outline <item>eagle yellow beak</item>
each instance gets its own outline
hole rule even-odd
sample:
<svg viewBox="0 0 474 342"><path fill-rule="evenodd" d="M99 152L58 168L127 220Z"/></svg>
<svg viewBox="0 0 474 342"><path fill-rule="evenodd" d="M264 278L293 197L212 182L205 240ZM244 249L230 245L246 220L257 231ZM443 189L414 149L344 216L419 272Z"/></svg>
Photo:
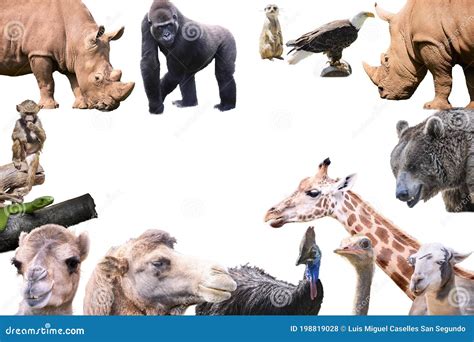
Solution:
<svg viewBox="0 0 474 342"><path fill-rule="evenodd" d="M366 16L369 18L370 17L371 18L375 18L375 17L374 13L370 12L366 12Z"/></svg>

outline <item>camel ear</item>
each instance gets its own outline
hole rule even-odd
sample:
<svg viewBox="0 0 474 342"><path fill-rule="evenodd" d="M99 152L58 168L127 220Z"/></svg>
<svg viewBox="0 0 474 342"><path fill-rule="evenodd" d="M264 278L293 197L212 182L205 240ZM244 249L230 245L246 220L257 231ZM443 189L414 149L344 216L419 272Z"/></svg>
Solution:
<svg viewBox="0 0 474 342"><path fill-rule="evenodd" d="M396 127L398 138L401 138L402 134L409 128L409 125L407 121L402 120L397 123Z"/></svg>
<svg viewBox="0 0 474 342"><path fill-rule="evenodd" d="M343 192L345 192L351 190L354 184L357 177L357 176L355 173L344 178L337 183L336 184L336 191Z"/></svg>
<svg viewBox="0 0 474 342"><path fill-rule="evenodd" d="M102 272L113 276L112 277L119 275L120 276L126 275L124 274L128 272L129 266L127 259L123 258L119 258L111 256L106 256L100 264Z"/></svg>
<svg viewBox="0 0 474 342"><path fill-rule="evenodd" d="M20 236L19 237L19 247L22 247L23 243L24 243L25 239L28 235L29 234L25 232L21 232Z"/></svg>
<svg viewBox="0 0 474 342"><path fill-rule="evenodd" d="M430 136L433 138L438 139L443 138L445 134L445 130L444 125L442 121L439 117L434 116L430 118L429 118L425 126L424 132L425 134Z"/></svg>
<svg viewBox="0 0 474 342"><path fill-rule="evenodd" d="M87 232L84 232L78 236L77 241L79 248L80 253L80 257L81 261L84 261L87 257L89 253L90 240Z"/></svg>
<svg viewBox="0 0 474 342"><path fill-rule="evenodd" d="M473 252L467 253L461 253L454 251L452 252L453 258L452 260L453 264L457 264L463 261L469 257L472 253Z"/></svg>

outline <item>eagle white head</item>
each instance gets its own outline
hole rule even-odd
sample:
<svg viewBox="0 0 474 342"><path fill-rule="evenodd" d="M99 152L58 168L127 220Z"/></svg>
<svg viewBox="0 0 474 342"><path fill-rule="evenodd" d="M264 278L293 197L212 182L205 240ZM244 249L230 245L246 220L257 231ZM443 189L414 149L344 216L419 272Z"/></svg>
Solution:
<svg viewBox="0 0 474 342"><path fill-rule="evenodd" d="M350 20L351 24L358 30L361 28L367 18L375 18L375 16L373 13L369 12L360 12L352 18Z"/></svg>

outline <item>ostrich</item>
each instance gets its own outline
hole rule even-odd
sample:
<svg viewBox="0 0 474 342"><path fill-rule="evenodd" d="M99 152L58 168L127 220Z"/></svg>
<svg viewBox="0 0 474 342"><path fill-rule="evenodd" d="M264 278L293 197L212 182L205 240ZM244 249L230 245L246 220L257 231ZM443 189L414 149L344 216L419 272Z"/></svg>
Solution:
<svg viewBox="0 0 474 342"><path fill-rule="evenodd" d="M310 227L306 232L301 243L299 256L295 265L306 265L304 278L297 286L277 279L256 267L245 266L229 269L232 278L237 282L237 289L229 299L220 303L206 303L196 306L196 315L318 315L323 298L323 287L319 277L319 271L321 259L321 252L316 243L314 228Z"/></svg>
<svg viewBox="0 0 474 342"><path fill-rule="evenodd" d="M363 315L367 315L369 307L371 287L374 273L375 258L370 239L362 235L355 235L343 240L340 247L333 252L344 257L354 266L357 274L357 281L356 292L354 302L353 314L361 316Z"/></svg>

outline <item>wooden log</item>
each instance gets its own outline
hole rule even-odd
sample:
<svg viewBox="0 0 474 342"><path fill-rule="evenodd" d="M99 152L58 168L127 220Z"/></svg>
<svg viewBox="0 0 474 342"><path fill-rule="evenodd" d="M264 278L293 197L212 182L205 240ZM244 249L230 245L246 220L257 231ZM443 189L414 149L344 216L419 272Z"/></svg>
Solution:
<svg viewBox="0 0 474 342"><path fill-rule="evenodd" d="M14 190L25 187L27 182L27 172L20 171L16 169L12 163L6 165L0 166L0 207L4 206L3 202L7 201L14 202L22 202L23 198L14 194ZM43 168L39 166L35 179L34 186L44 184L45 180L45 176Z"/></svg>
<svg viewBox="0 0 474 342"><path fill-rule="evenodd" d="M11 216L8 221L7 226L4 232L0 234L0 253L15 250L18 246L18 240L21 232L30 232L36 228L46 224L57 224L65 227L69 227L98 217L95 207L95 203L91 195L87 194L80 197L63 202L37 211L32 214L23 214Z"/></svg>

